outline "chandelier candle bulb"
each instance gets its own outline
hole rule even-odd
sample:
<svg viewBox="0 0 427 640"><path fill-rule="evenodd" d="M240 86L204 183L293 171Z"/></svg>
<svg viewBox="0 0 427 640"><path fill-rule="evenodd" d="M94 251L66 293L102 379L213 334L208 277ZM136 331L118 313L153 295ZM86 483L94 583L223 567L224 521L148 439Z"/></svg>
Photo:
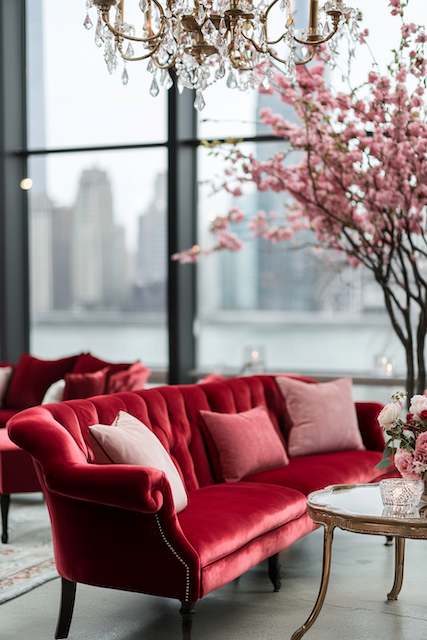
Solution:
<svg viewBox="0 0 427 640"><path fill-rule="evenodd" d="M318 47L342 32L341 27L347 24L356 37L359 12L344 6L342 0L309 0L309 23L306 35L296 29L291 3L283 0L273 0L268 3L264 0L200 0L94 0L86 9L98 11L98 21L94 20L88 15L84 21L85 29L96 23L95 44L104 49L104 57L110 74L116 70L120 57L123 63L148 60L147 72L154 73L158 69L173 70L180 88L184 87L198 92L195 107L200 110L205 106L203 91L224 77L228 87L242 91L259 88L277 62L284 64L287 74L292 78L295 65L305 64L313 59ZM277 6L283 16L284 31L278 37L270 35L270 23L277 24L277 15L273 19L272 9ZM134 4L139 24L130 24L132 4ZM156 78L151 82L150 93L154 96L159 93ZM322 12L324 27L323 35L319 33L319 17ZM122 71L123 84L127 84L128 71ZM169 87L171 83L165 82L163 86ZM330 53L334 55L335 45Z"/></svg>

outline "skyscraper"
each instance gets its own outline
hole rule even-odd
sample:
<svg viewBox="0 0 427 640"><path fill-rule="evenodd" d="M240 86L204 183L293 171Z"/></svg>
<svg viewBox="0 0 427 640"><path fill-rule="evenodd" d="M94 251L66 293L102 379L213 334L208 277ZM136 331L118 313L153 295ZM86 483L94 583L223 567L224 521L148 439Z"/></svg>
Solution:
<svg viewBox="0 0 427 640"><path fill-rule="evenodd" d="M166 301L165 297L166 293L167 262L165 238L167 234L166 199L166 177L165 173L159 173L155 179L152 197L145 211L139 216L138 225L138 238L136 262L136 274L138 288L140 292L141 302L144 310L161 311L165 309Z"/></svg>
<svg viewBox="0 0 427 640"><path fill-rule="evenodd" d="M72 281L73 301L75 306L86 308L108 307L116 305L121 278L117 271L122 263L127 263L127 255L118 255L118 245L120 245L119 251L125 251L121 228L114 220L112 187L109 176L104 170L95 167L83 171L80 178L74 210L72 229Z"/></svg>

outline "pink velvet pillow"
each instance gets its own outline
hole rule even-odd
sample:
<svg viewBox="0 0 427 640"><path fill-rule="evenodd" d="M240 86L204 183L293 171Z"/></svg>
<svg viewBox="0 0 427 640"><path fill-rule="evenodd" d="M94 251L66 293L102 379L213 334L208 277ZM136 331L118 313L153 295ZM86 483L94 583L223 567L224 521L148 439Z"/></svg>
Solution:
<svg viewBox="0 0 427 640"><path fill-rule="evenodd" d="M292 425L288 440L288 452L291 457L345 450L360 450L365 448L360 434L355 407L352 397L352 381L348 379L339 379L332 382L311 384L284 377L276 377L277 382L286 402L286 408Z"/></svg>
<svg viewBox="0 0 427 640"><path fill-rule="evenodd" d="M245 412L234 414L219 413L204 411L200 412L207 431L207 439L217 479L224 482L236 482L250 474L287 465L288 459L282 442L265 408L260 406Z"/></svg>

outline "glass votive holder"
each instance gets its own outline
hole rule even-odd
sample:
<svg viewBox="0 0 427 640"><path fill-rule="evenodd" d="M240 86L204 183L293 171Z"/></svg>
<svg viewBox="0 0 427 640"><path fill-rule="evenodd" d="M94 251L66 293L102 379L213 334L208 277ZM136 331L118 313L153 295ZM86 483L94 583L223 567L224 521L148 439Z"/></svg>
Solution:
<svg viewBox="0 0 427 640"><path fill-rule="evenodd" d="M403 479L388 479L380 481L380 491L383 504L386 507L404 507L408 510L416 506L419 502L423 493L424 487L423 481L419 480Z"/></svg>

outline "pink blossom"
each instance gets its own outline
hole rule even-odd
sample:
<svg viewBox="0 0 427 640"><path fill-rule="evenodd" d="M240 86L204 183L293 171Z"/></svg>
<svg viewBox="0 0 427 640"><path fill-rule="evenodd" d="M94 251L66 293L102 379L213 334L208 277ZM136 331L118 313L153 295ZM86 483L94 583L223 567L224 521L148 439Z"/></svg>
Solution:
<svg viewBox="0 0 427 640"><path fill-rule="evenodd" d="M394 463L397 469L404 478L411 479L419 479L419 474L415 471L414 464L414 456L408 451L402 449L398 449L394 457Z"/></svg>

